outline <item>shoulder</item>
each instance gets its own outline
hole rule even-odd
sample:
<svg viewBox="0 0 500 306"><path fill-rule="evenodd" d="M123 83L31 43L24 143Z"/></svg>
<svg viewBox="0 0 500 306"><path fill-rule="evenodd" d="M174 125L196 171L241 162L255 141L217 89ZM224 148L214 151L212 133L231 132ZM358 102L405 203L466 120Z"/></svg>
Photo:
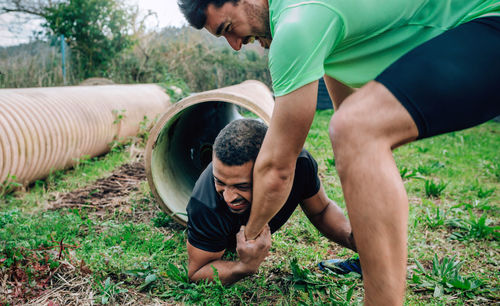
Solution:
<svg viewBox="0 0 500 306"><path fill-rule="evenodd" d="M300 153L298 157L297 162L296 169L311 168L316 168L317 170L317 163L313 156L305 149L303 149Z"/></svg>
<svg viewBox="0 0 500 306"><path fill-rule="evenodd" d="M296 5L290 5L281 10L272 18L271 27L272 41L269 52L269 67L273 83L273 88L276 96L281 96L291 92L302 86L318 79L324 74L323 62L333 51L338 42L344 37L343 24L340 17L334 10L330 9L321 2L315 1L306 1L308 5L300 3Z"/></svg>

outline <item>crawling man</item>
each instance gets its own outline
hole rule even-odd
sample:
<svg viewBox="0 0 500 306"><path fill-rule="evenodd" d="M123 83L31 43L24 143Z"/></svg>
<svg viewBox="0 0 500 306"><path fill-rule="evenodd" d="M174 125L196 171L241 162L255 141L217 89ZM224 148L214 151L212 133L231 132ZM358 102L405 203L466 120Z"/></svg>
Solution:
<svg viewBox="0 0 500 306"><path fill-rule="evenodd" d="M293 186L285 205L270 221L263 232L254 240L245 241L244 226L248 222L252 201L252 180L253 166L268 127L256 119L240 119L231 122L219 133L214 142L212 161L197 180L187 207L188 219L188 234L187 249L189 258L188 273L191 282L207 279L212 280L214 276L214 267L217 271L219 278L223 284L230 284L256 272L268 253L271 243L271 234L280 228L290 217L299 203L312 224L329 239L352 250L356 250L350 224L337 204L328 198L317 175L317 164L308 151L302 150L297 159ZM361 272L358 260L334 261L330 268L339 273ZM221 260L225 250L235 250L239 258L233 261ZM320 267L332 262L331 261L320 263Z"/></svg>

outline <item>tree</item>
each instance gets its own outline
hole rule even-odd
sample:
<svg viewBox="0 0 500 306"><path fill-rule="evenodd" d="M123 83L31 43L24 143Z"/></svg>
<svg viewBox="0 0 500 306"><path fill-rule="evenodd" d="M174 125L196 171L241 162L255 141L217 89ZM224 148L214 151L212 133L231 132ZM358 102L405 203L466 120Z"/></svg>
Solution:
<svg viewBox="0 0 500 306"><path fill-rule="evenodd" d="M52 34L65 36L66 42L73 52L72 61L75 69L81 77L101 76L106 74L106 70L114 57L118 56L122 51L133 45L133 40L130 34L133 26L131 23L133 10L121 4L119 0L49 0L43 1L12 0L0 2L0 12L21 12L40 16L45 19L44 27L50 30Z"/></svg>

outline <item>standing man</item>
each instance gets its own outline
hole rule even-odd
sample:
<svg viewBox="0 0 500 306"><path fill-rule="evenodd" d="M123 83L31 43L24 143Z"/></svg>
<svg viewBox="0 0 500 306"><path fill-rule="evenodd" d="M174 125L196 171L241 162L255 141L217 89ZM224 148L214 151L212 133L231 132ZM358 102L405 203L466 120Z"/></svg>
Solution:
<svg viewBox="0 0 500 306"><path fill-rule="evenodd" d="M244 226L248 220L252 203L252 169L268 127L256 119L241 119L233 121L220 131L214 142L213 151L213 160L200 176L196 183L187 207L188 219L188 235L187 248L189 260L188 273L190 280L196 281L214 278L213 267L217 269L218 276L223 284L229 284L237 281L244 277L257 272L260 265L267 255L271 244L271 234L280 228L290 217L300 202L303 210L315 227L331 240L355 251L354 241L351 232L351 226L341 210L326 194L317 175L317 163L307 151L303 150L296 161L295 176L292 189L284 205L265 227L263 232L253 241L245 241ZM360 272L358 259L349 259L345 261L336 261L333 265L323 262L319 264L340 273ZM225 250L237 250L238 260L222 260Z"/></svg>
<svg viewBox="0 0 500 306"><path fill-rule="evenodd" d="M362 265L366 305L400 305L404 297L406 272L408 199L392 154L393 149L408 142L477 125L500 114L500 92L496 89L500 81L500 2L496 0L277 0L179 0L179 4L188 21L197 28L205 27L212 34L224 37L235 50L257 38L263 47L270 47L269 64L276 101L270 127L254 167L253 207L245 232L246 239L254 239L284 203L292 185L296 158L300 152L315 114L317 81L323 74L336 111L328 127L336 164Z"/></svg>

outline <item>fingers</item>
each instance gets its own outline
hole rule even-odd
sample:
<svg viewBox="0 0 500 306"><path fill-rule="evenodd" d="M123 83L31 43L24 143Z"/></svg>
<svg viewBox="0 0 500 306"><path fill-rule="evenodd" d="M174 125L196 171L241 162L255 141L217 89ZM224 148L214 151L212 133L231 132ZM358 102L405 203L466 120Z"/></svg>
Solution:
<svg viewBox="0 0 500 306"><path fill-rule="evenodd" d="M240 230L237 234L236 236L237 240L237 244L241 244L245 242L246 240L244 232L245 228L245 227L243 224L240 228Z"/></svg>

